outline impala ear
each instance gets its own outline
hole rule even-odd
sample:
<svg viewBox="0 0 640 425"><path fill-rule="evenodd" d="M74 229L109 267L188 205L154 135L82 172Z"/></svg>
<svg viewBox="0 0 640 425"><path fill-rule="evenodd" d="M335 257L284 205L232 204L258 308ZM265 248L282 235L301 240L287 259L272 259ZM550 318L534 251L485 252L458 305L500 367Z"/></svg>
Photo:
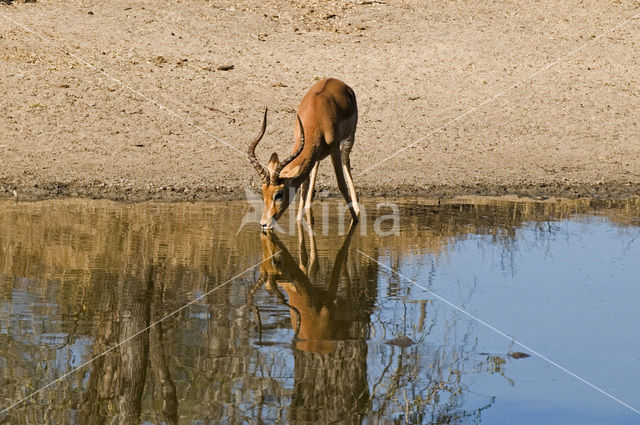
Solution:
<svg viewBox="0 0 640 425"><path fill-rule="evenodd" d="M298 165L287 171L282 170L280 173L280 177L283 178L290 178L294 177L298 175L300 170L300 166Z"/></svg>
<svg viewBox="0 0 640 425"><path fill-rule="evenodd" d="M270 177L270 182L274 183L279 180L279 177L276 172L280 164L280 162L277 153L274 152L271 157L267 165Z"/></svg>

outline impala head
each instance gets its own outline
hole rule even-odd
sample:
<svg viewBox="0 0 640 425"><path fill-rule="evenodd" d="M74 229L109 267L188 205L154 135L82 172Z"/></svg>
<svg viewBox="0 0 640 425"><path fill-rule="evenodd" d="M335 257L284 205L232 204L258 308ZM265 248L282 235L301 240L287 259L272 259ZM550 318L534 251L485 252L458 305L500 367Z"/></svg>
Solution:
<svg viewBox="0 0 640 425"><path fill-rule="evenodd" d="M296 187L292 184L294 179L290 177L281 176L281 171L301 153L304 146L304 133L300 117L296 114L300 130L300 144L298 149L290 156L280 163L277 153L273 153L267 165L267 170L265 170L255 156L255 149L264 134L266 128L267 110L265 107L264 117L261 130L258 136L253 140L249 146L248 153L250 161L257 171L262 180L262 195L264 203L263 212L261 220L262 230L268 230L272 229L275 223L288 207L295 194Z"/></svg>

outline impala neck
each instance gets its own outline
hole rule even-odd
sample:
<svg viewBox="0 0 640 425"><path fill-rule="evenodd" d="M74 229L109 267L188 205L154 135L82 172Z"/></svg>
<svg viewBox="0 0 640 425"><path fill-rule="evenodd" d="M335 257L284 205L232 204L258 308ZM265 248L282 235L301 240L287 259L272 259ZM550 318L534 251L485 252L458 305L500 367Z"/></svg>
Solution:
<svg viewBox="0 0 640 425"><path fill-rule="evenodd" d="M300 187L305 180L309 175L316 162L316 158L315 152L309 152L306 147L305 147L300 155L290 163L281 171L281 175L287 176L284 178L291 179L291 186L294 186L296 189Z"/></svg>

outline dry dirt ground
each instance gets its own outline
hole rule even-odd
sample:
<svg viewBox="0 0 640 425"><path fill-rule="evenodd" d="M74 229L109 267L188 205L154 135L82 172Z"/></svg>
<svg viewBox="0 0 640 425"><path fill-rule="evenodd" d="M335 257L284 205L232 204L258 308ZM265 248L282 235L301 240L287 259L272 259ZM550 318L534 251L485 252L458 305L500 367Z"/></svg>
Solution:
<svg viewBox="0 0 640 425"><path fill-rule="evenodd" d="M15 189L21 197L81 196L131 200L158 199L220 199L244 197L246 187L258 188L258 177L244 155L248 141L256 134L265 104L271 108L267 133L257 151L264 163L274 149L285 155L291 151L294 111L305 92L319 77L332 76L347 82L357 93L360 117L352 159L356 186L362 196L451 196L463 194L500 194L617 197L640 195L640 57L640 2L627 0L456 1L448 0L251 1L41 0L32 3L0 1L0 194L10 197ZM318 189L324 194L338 192L329 161L320 168Z"/></svg>

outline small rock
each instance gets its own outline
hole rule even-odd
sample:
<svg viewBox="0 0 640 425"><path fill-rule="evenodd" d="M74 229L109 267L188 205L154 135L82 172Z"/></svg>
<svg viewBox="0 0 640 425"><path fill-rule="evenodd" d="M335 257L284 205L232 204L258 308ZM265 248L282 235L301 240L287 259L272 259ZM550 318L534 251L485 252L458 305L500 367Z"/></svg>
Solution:
<svg viewBox="0 0 640 425"><path fill-rule="evenodd" d="M408 347L416 343L408 337L404 335L402 335L397 337L390 340L385 341L385 344L394 346L398 346L403 348Z"/></svg>

